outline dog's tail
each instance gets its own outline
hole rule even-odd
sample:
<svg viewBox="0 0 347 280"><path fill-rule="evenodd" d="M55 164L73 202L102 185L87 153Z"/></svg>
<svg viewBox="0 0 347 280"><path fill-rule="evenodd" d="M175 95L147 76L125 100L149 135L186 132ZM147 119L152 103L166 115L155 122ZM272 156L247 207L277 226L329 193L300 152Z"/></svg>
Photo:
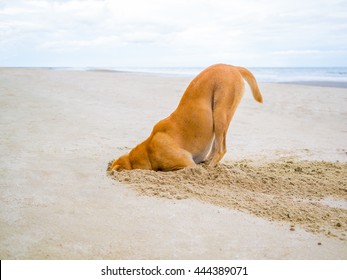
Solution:
<svg viewBox="0 0 347 280"><path fill-rule="evenodd" d="M259 89L255 78L251 72L245 68L237 66L238 67L236 67L244 79L246 80L250 87L254 98L257 102L262 103L263 103L263 99Z"/></svg>

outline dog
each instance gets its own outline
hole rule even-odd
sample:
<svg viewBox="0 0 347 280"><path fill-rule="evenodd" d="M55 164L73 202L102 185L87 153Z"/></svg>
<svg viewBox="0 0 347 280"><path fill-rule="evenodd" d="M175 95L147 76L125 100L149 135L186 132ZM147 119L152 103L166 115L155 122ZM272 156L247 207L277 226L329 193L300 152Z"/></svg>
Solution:
<svg viewBox="0 0 347 280"><path fill-rule="evenodd" d="M192 80L183 95L176 110L168 117L158 122L154 127L149 137L126 154L113 161L109 168L109 172L116 171L138 169L142 169L158 171L172 171L195 165L206 161L209 166L215 167L226 153L226 137L229 125L240 102L244 92L244 78L250 86L254 99L261 104L263 99L254 76L250 71L242 67L223 64L216 64L207 68Z"/></svg>

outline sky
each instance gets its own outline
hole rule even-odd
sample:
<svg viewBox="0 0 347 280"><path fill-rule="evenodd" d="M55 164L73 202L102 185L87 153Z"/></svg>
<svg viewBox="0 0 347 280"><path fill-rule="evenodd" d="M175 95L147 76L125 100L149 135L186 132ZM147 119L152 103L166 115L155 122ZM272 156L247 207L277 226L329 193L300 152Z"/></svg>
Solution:
<svg viewBox="0 0 347 280"><path fill-rule="evenodd" d="M217 63L226 63L251 67L326 67L347 66L347 1L335 0L211 0L96 0L0 0L0 67L12 66L25 67L202 67Z"/></svg>

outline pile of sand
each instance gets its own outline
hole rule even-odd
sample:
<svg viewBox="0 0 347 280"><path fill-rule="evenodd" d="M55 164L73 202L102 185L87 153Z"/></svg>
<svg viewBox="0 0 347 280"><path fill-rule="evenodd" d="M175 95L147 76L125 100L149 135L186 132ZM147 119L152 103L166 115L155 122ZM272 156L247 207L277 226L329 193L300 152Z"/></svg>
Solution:
<svg viewBox="0 0 347 280"><path fill-rule="evenodd" d="M261 164L246 160L238 161L227 164L220 164L217 168L212 168L202 165L173 172L159 172L143 170L137 170L117 172L112 172L111 176L118 181L129 184L140 194L172 199L182 199L193 198L204 202L235 209L250 213L274 221L284 221L290 223L289 230L295 230L296 223L311 232L321 232L328 236L345 240L347 229L347 163L338 163L311 161L295 161L291 159L284 160L262 163Z"/></svg>

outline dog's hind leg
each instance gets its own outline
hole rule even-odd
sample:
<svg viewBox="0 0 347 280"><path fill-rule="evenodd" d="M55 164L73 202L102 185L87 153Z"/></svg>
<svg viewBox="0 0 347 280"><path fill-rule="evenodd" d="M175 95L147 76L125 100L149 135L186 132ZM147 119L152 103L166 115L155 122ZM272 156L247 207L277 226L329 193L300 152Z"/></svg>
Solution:
<svg viewBox="0 0 347 280"><path fill-rule="evenodd" d="M220 113L216 113L216 119L218 120L215 124L215 138L209 158L210 161L209 166L216 166L218 162L222 159L226 152L226 135L228 127L229 124L227 120L227 116L225 116L225 114Z"/></svg>
<svg viewBox="0 0 347 280"><path fill-rule="evenodd" d="M213 113L214 127L214 131L215 137L211 152L208 158L211 160L208 166L216 166L218 162L222 159L225 154L227 150L226 145L226 137L229 125L240 102L243 94L243 90L233 88L228 90L222 90L215 93L214 108Z"/></svg>

